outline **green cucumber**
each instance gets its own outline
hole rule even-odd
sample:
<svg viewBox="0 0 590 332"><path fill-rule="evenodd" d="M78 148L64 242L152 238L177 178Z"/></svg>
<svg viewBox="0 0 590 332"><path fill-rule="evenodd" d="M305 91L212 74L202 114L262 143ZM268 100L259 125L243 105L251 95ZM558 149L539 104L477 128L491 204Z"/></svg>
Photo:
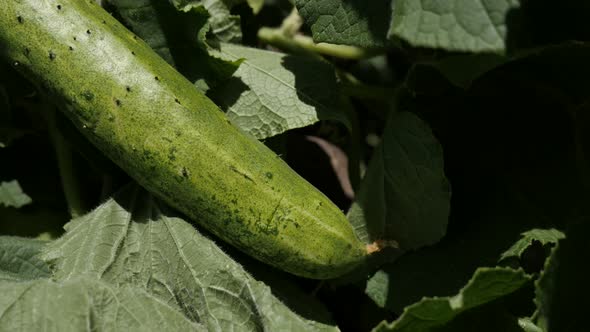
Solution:
<svg viewBox="0 0 590 332"><path fill-rule="evenodd" d="M189 216L217 236L257 259L294 274L310 278L321 279L337 277L351 270L367 257L366 246L358 240L343 213L325 196L296 173L273 152L232 125L218 107L132 33L91 0L0 0L0 53L60 106L64 112L92 143L142 185L168 203Z"/></svg>

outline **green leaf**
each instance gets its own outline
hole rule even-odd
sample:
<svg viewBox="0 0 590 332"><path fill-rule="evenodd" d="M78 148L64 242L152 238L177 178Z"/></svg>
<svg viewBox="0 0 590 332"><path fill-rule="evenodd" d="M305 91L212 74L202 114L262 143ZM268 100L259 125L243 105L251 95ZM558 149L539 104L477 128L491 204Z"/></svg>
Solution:
<svg viewBox="0 0 590 332"><path fill-rule="evenodd" d="M515 257L520 258L526 249L535 241L539 241L542 245L551 244L555 244L566 236L560 231L555 229L532 229L532 230L522 233L522 238L518 241L510 248L502 254L500 260L503 260L510 257Z"/></svg>
<svg viewBox="0 0 590 332"><path fill-rule="evenodd" d="M209 47L206 41L206 34L210 27L208 20L210 16L204 8L199 6L189 9L185 12L178 10L166 2L145 0L141 1L117 0L110 0L111 4L119 15L121 21L146 42L168 62L204 92L228 79L239 66L240 61L226 61L209 55Z"/></svg>
<svg viewBox="0 0 590 332"><path fill-rule="evenodd" d="M450 208L450 185L445 176L444 171L442 148L426 123L411 113L406 112L396 113L392 112L381 141L370 163L356 200L348 214L349 218L362 239L368 242L379 240L395 240L401 249L410 250L435 243L441 239L445 234Z"/></svg>
<svg viewBox="0 0 590 332"><path fill-rule="evenodd" d="M491 52L504 53L507 47L508 21L509 15L520 7L519 0L462 0L440 1L423 1L400 0L391 2L393 14L388 35L389 39L401 39L416 47L438 48L450 51L477 52Z"/></svg>
<svg viewBox="0 0 590 332"><path fill-rule="evenodd" d="M233 78L212 93L214 100L227 110L228 117L238 126L247 132L260 139L276 135L291 129L308 126L320 120L329 119L339 120L350 128L349 118L339 109L339 98L334 69L331 65L307 57L286 55L286 54L222 43L218 51L212 51L212 54L226 60L234 61L240 59L244 59Z"/></svg>
<svg viewBox="0 0 590 332"><path fill-rule="evenodd" d="M159 203L148 195L136 188L129 188L109 200L90 213L67 224L65 236L49 244L43 257L55 266L54 275L57 280L68 280L82 276L90 276L112 284L140 287L163 302L175 307L191 320L206 326L208 330L253 330L286 331L295 330L308 331L335 330L332 326L308 320L296 314L274 297L267 286L253 279L243 268L224 253L210 240L200 234L187 222L162 211Z"/></svg>
<svg viewBox="0 0 590 332"><path fill-rule="evenodd" d="M304 21L311 29L314 41L341 44L353 45L367 48L382 47L387 43L386 35L391 15L390 0L347 0L343 1L333 0L296 0L295 4Z"/></svg>
<svg viewBox="0 0 590 332"><path fill-rule="evenodd" d="M478 267L487 266L495 266L500 255L504 250L512 245L522 232L533 227L534 223L538 222L539 217L530 217L525 203L513 199L513 194L502 189L501 182L495 185L476 186L474 190L468 191L462 190L454 196L455 208L450 222L456 226L450 228L448 234L437 244L406 253L394 262L383 266L368 282L365 292L380 306L399 313L407 306L418 301L423 297L446 296L452 295L468 281ZM494 193L490 198L485 196Z"/></svg>
<svg viewBox="0 0 590 332"><path fill-rule="evenodd" d="M206 9L210 16L208 21L210 25L212 34L219 40L225 42L241 42L242 34L240 24L240 16L230 14L231 6L244 1L242 0L169 0L177 9L182 11L187 12L194 8L202 7Z"/></svg>
<svg viewBox="0 0 590 332"><path fill-rule="evenodd" d="M0 236L0 283L4 280L22 281L50 277L50 272L48 266L41 260L37 256L45 242L33 239L9 236Z"/></svg>
<svg viewBox="0 0 590 332"><path fill-rule="evenodd" d="M588 66L576 66L571 63L582 64L585 52L580 46L563 49L555 56L535 56L508 68L504 66L485 75L474 84L468 92L451 91L439 96L413 99L404 105L427 119L445 148L445 167L453 186L452 211L446 236L438 244L405 254L393 263L382 267L388 279L388 288L374 289L368 294L373 298L381 297L387 308L395 312L425 296L449 296L467 281L478 266L495 266L501 254L518 240L523 232L536 228L551 229L564 229L563 223L587 214L588 204L587 191L580 173L587 170L579 161L572 136L571 114L567 113L569 99L560 104L562 93L576 93L579 97L589 80L583 78Z"/></svg>
<svg viewBox="0 0 590 332"><path fill-rule="evenodd" d="M0 182L0 204L3 204L4 206L11 207L19 208L32 202L32 199L26 194L22 190L17 180L13 180L8 182Z"/></svg>
<svg viewBox="0 0 590 332"><path fill-rule="evenodd" d="M536 283L535 300L538 310L536 323L544 331L550 332L557 331L582 331L588 329L585 306L581 305L576 299L586 298L590 293L590 288L587 282L587 276L590 271L587 264L590 260L590 249L587 238L590 233L590 223L586 219L574 223L566 230L566 239L560 239L546 263L545 268Z"/></svg>
<svg viewBox="0 0 590 332"><path fill-rule="evenodd" d="M515 270L508 268L497 267L493 268L478 268L472 278L455 296L436 298L425 298L418 302L407 307L397 320L389 324L384 322L377 326L373 331L430 331L436 328L443 327L466 311L479 307L510 294L524 286L531 278L521 270Z"/></svg>
<svg viewBox="0 0 590 332"><path fill-rule="evenodd" d="M120 20L126 24L128 28L140 37L155 51L164 59L173 66L175 65L171 52L169 38L174 37L164 31L166 27L163 23L166 17L170 16L170 9L173 9L163 1L139 0L108 0L108 3L115 7L120 16Z"/></svg>
<svg viewBox="0 0 590 332"><path fill-rule="evenodd" d="M207 331L203 326L190 321L174 308L142 290L136 287L118 287L88 278L76 278L63 282L55 282L47 279L25 282L14 282L0 281L0 330L5 331L19 330L26 331L84 331L88 330L111 331Z"/></svg>

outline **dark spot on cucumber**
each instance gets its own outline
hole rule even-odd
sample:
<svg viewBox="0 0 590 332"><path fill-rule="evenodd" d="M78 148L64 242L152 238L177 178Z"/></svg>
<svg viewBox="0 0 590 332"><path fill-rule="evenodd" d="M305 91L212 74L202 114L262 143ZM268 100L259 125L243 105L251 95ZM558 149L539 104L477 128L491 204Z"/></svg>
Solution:
<svg viewBox="0 0 590 332"><path fill-rule="evenodd" d="M74 36L73 39L75 41L77 41L77 37Z"/></svg>
<svg viewBox="0 0 590 332"><path fill-rule="evenodd" d="M152 152L148 150L144 150L143 152L144 158L145 159L147 160L152 159Z"/></svg>
<svg viewBox="0 0 590 332"><path fill-rule="evenodd" d="M20 24L24 23L24 20L22 16L17 16L17 20Z"/></svg>
<svg viewBox="0 0 590 332"><path fill-rule="evenodd" d="M25 48L24 53L25 55L29 55L30 53L30 49L29 48Z"/></svg>
<svg viewBox="0 0 590 332"><path fill-rule="evenodd" d="M175 133L176 137L180 137L182 134L183 133L179 130L175 131Z"/></svg>
<svg viewBox="0 0 590 332"><path fill-rule="evenodd" d="M183 167L181 171L181 173L183 177L188 179L189 177L189 172L187 168L185 167Z"/></svg>
<svg viewBox="0 0 590 332"><path fill-rule="evenodd" d="M180 101L176 98L175 97L175 101L177 104L181 104Z"/></svg>
<svg viewBox="0 0 590 332"><path fill-rule="evenodd" d="M266 172L265 175L268 179L272 179L273 178L273 174L270 172Z"/></svg>
<svg viewBox="0 0 590 332"><path fill-rule="evenodd" d="M101 22L104 24L108 23L104 20Z"/></svg>
<svg viewBox="0 0 590 332"><path fill-rule="evenodd" d="M122 103L121 100L117 99L115 99L115 103L117 107L121 107Z"/></svg>
<svg viewBox="0 0 590 332"><path fill-rule="evenodd" d="M50 60L54 60L56 58L56 54L51 51L49 51L49 58Z"/></svg>
<svg viewBox="0 0 590 332"><path fill-rule="evenodd" d="M155 76L155 80L157 81L161 81L160 80L158 76Z"/></svg>
<svg viewBox="0 0 590 332"><path fill-rule="evenodd" d="M89 91L86 91L82 93L82 96L88 101L92 101L94 99L94 95L93 93Z"/></svg>
<svg viewBox="0 0 590 332"><path fill-rule="evenodd" d="M174 142L170 139L166 137L162 137L163 140L169 143L170 143Z"/></svg>
<svg viewBox="0 0 590 332"><path fill-rule="evenodd" d="M134 57L136 54L133 50L131 53Z"/></svg>
<svg viewBox="0 0 590 332"><path fill-rule="evenodd" d="M130 86L126 86L126 90L127 92L131 92L131 87Z"/></svg>
<svg viewBox="0 0 590 332"><path fill-rule="evenodd" d="M85 32L89 35L91 34L91 30L89 29Z"/></svg>
<svg viewBox="0 0 590 332"><path fill-rule="evenodd" d="M57 7L58 10L61 10L62 8L62 6L58 4Z"/></svg>
<svg viewBox="0 0 590 332"><path fill-rule="evenodd" d="M75 49L71 46L69 46L69 50L72 51Z"/></svg>
<svg viewBox="0 0 590 332"><path fill-rule="evenodd" d="M136 40L137 40L138 37L135 35L133 35L133 39Z"/></svg>

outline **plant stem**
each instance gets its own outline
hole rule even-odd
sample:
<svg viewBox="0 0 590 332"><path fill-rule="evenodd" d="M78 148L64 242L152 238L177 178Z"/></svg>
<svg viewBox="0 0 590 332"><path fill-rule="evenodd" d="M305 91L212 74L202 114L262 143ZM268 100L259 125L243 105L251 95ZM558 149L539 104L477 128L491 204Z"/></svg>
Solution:
<svg viewBox="0 0 590 332"><path fill-rule="evenodd" d="M84 205L82 201L80 187L75 175L75 170L72 157L73 155L72 150L57 128L55 117L56 109L49 109L47 113L48 115L49 133L53 143L56 155L62 186L70 214L73 219L81 215L85 212Z"/></svg>
<svg viewBox="0 0 590 332"><path fill-rule="evenodd" d="M304 53L315 56L324 55L353 60L357 60L370 57L380 52L376 49L367 49L354 46L325 43L315 43L311 37L299 34L298 32L303 22L296 9L294 7L291 14L285 18L279 28L274 28L262 27L258 32L258 38L264 42L275 47L295 53Z"/></svg>
<svg viewBox="0 0 590 332"><path fill-rule="evenodd" d="M325 43L315 43L311 37L297 34L297 35L290 36L284 32L282 28L273 28L263 27L258 32L258 38L262 41L266 43L282 49L298 53L305 52L330 56L346 59L355 60L366 58L377 54L378 50L371 50L348 45L341 45Z"/></svg>

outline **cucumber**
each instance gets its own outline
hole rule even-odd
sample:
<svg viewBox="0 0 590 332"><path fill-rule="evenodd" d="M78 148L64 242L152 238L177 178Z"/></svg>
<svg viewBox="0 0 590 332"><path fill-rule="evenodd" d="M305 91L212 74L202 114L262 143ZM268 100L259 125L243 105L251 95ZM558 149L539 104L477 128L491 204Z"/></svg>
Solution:
<svg viewBox="0 0 590 332"><path fill-rule="evenodd" d="M217 106L132 33L91 0L0 0L0 53L60 106L65 114L93 144L143 186L220 238L259 260L296 275L317 279L333 278L348 272L368 256L366 247L355 235L345 216L329 199L295 172L281 159L269 149L231 124Z"/></svg>

